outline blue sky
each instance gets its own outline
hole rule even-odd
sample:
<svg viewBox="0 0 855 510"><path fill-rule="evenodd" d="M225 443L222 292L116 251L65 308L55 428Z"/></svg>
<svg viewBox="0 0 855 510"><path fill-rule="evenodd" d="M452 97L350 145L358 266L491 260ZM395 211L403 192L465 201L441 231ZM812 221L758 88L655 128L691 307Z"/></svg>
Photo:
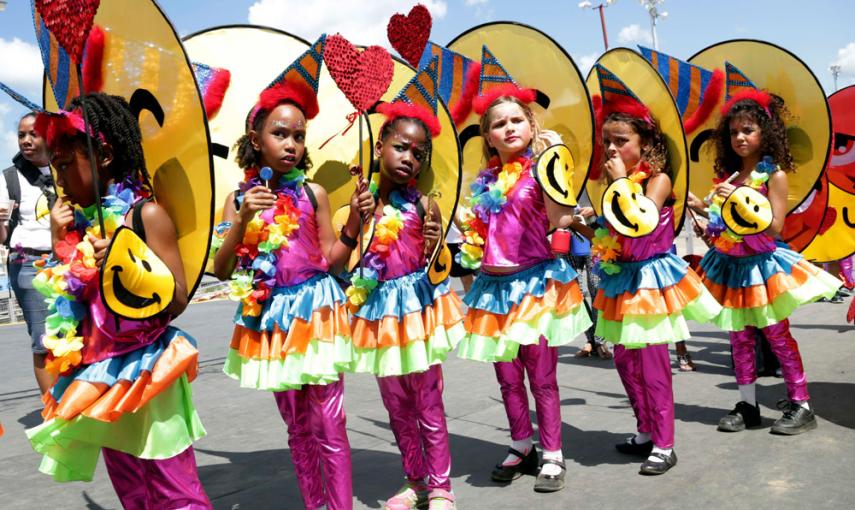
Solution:
<svg viewBox="0 0 855 510"><path fill-rule="evenodd" d="M733 38L755 38L778 44L796 54L812 68L828 95L834 90L829 64L838 63L842 66L839 87L855 84L855 2L840 0L795 1L791 0L666 0L659 8L669 14L656 27L660 50L683 59L714 43ZM268 24L311 40L322 32L340 32L355 44L386 44L385 26L390 16L397 12L408 12L414 2L406 0L376 0L359 2L350 0L160 0L160 4L180 34L185 35L216 25L240 23ZM577 0L560 1L458 0L424 0L433 14L432 40L444 44L473 26L490 21L516 21L533 26L549 34L570 53L584 73L604 49L597 11L579 9ZM40 98L41 67L33 33L29 0L7 0L6 10L0 12L0 80L35 98ZM634 46L639 43L650 45L650 17L637 0L618 0L605 9L610 46ZM17 119L24 111L0 92L0 161L9 160L14 153Z"/></svg>

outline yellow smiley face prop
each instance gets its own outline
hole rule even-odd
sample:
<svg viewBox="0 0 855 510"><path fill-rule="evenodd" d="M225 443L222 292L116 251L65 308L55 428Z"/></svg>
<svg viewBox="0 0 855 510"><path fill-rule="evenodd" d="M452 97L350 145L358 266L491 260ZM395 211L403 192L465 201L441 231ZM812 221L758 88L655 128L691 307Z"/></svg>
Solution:
<svg viewBox="0 0 855 510"><path fill-rule="evenodd" d="M444 230L441 228L440 237L440 241L434 249L433 253L429 261L428 272L428 276L430 281L433 285L437 285L443 282L449 277L452 266L452 256L450 250L444 241Z"/></svg>
<svg viewBox="0 0 855 510"><path fill-rule="evenodd" d="M749 186L739 186L728 196L721 208L721 216L726 226L735 233L742 236L760 233L766 230L771 224L773 217L770 201L762 194Z"/></svg>
<svg viewBox="0 0 855 510"><path fill-rule="evenodd" d="M126 319L137 320L147 319L163 311L172 301L175 289L175 280L170 270L132 229L123 226L116 231L108 248L101 272L101 285L102 299L106 307L113 313Z"/></svg>
<svg viewBox="0 0 855 510"><path fill-rule="evenodd" d="M560 205L572 207L577 206L576 195L573 187L574 165L572 153L566 145L559 144L550 147L539 155L535 168L535 178L550 198Z"/></svg>
<svg viewBox="0 0 855 510"><path fill-rule="evenodd" d="M642 237L654 231L659 222L659 211L654 201L644 195L641 186L626 178L620 178L613 182L606 190L602 197L602 205L604 216L613 228L620 234L626 237L635 238Z"/></svg>

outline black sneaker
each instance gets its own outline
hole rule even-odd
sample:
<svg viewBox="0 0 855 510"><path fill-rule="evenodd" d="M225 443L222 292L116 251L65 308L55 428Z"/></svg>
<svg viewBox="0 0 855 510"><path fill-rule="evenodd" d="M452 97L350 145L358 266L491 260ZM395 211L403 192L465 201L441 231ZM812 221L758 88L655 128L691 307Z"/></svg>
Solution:
<svg viewBox="0 0 855 510"><path fill-rule="evenodd" d="M616 444L615 447L617 451L623 454L634 455L644 455L646 456L650 454L654 446L652 440L642 443L635 443L635 438L634 436L621 443Z"/></svg>
<svg viewBox="0 0 855 510"><path fill-rule="evenodd" d="M775 422L771 428L770 432L774 434L787 435L796 435L816 428L817 424L815 414L812 409L806 408L795 402L786 400L783 400L778 402L778 408L783 410L783 416Z"/></svg>
<svg viewBox="0 0 855 510"><path fill-rule="evenodd" d="M761 425L761 419L759 407L756 404L752 405L744 401L739 401L731 412L720 420L717 428L721 431L730 432L736 432L744 430L747 428L754 428Z"/></svg>

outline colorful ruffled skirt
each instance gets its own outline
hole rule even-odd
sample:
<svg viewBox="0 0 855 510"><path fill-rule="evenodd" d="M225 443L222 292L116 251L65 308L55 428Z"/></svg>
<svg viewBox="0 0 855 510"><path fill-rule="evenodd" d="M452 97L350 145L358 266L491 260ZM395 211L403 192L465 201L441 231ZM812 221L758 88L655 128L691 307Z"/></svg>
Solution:
<svg viewBox="0 0 855 510"><path fill-rule="evenodd" d="M337 281L327 273L321 273L293 286L275 288L257 316L242 315L243 304L239 306L235 318L235 327L223 371L229 376L239 381L242 387L273 391L283 391L300 388L304 384L324 385L338 381L340 372L350 371L354 357L346 306L346 297Z"/></svg>
<svg viewBox="0 0 855 510"><path fill-rule="evenodd" d="M710 322L719 312L721 307L703 285L701 279L684 260L671 253L666 253L641 261L617 263L621 270L614 274L602 274L597 295L594 301L594 308L599 311L595 335L626 348L640 348L648 345L674 342L688 339L690 335L687 319L699 322Z"/></svg>
<svg viewBox="0 0 855 510"><path fill-rule="evenodd" d="M374 374L379 377L396 376L427 371L430 366L442 363L465 334L460 300L447 279L436 286L431 283L424 269L394 279L380 282L353 316L352 325L353 342L357 358L354 371Z"/></svg>
<svg viewBox="0 0 855 510"><path fill-rule="evenodd" d="M480 272L463 301L469 307L464 323L467 334L458 347L458 357L487 362L513 361L517 356L520 345L533 345L539 343L541 335L546 337L549 346L557 346L569 343L591 326L591 319L583 303L583 297L577 281L577 274L565 259L552 259L515 273L499 275Z"/></svg>
<svg viewBox="0 0 855 510"><path fill-rule="evenodd" d="M52 475L56 481L91 481L102 446L145 459L167 459L179 454L206 434L192 402L192 393L189 382L196 377L198 356L195 340L179 329L170 326L154 343L129 353L84 366L70 375L60 377L51 390L45 394L44 423L26 431L33 448L44 455L40 468L43 473Z"/></svg>
<svg viewBox="0 0 855 510"><path fill-rule="evenodd" d="M742 331L747 326L762 328L778 323L789 317L798 306L815 301L823 297L831 298L843 282L808 262L798 253L779 246L776 251L743 257L733 257L711 249L701 260L699 273L705 285L723 308L713 322L720 328L727 331Z"/></svg>

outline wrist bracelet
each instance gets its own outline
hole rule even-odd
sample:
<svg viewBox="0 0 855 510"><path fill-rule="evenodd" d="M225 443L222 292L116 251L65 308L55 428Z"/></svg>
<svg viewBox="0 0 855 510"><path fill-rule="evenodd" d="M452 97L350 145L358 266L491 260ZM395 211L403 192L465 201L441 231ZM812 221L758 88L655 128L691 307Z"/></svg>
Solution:
<svg viewBox="0 0 855 510"><path fill-rule="evenodd" d="M351 249L355 249L358 245L358 241L354 238L346 234L343 227L340 233L339 239L343 244Z"/></svg>

